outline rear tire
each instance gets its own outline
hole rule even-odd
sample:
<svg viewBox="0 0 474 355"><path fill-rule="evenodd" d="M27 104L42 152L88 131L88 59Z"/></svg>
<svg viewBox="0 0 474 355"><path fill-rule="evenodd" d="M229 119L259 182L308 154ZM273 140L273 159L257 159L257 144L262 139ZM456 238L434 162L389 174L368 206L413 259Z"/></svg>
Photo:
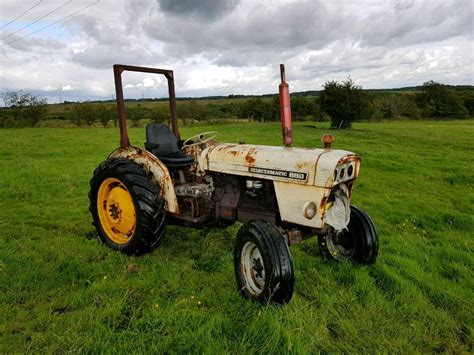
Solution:
<svg viewBox="0 0 474 355"><path fill-rule="evenodd" d="M346 230L339 233L331 232L318 238L318 242L321 253L328 259L340 261L345 260L349 260L356 263L365 264L371 264L375 263L378 253L378 236L375 226L373 222L366 212L359 208L351 205L351 211L350 220Z"/></svg>
<svg viewBox="0 0 474 355"><path fill-rule="evenodd" d="M97 231L99 239L110 248L132 255L139 255L152 250L157 246L164 233L165 218L164 203L160 188L154 183L141 166L126 158L116 158L104 161L96 168L90 181L90 189L89 196L90 204L89 209L92 215L94 225Z"/></svg>
<svg viewBox="0 0 474 355"><path fill-rule="evenodd" d="M246 223L242 226L238 232L234 250L234 265L237 284L239 292L245 298L264 303L272 302L278 304L283 304L289 302L292 298L294 286L294 275L291 255L285 240L278 229L274 225L264 221L257 220Z"/></svg>

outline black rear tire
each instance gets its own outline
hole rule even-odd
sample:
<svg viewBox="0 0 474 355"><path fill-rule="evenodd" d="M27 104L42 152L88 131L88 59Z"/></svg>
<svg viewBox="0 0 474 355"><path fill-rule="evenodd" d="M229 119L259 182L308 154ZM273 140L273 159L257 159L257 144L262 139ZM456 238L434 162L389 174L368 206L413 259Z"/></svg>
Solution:
<svg viewBox="0 0 474 355"><path fill-rule="evenodd" d="M165 219L166 215L164 209L164 200L162 196L160 187L155 184L141 166L128 159L122 158L113 158L102 162L95 170L90 181L90 189L89 196L90 204L89 209L92 215L94 225L97 231L99 240L109 247L130 255L139 255L152 250L158 246L160 241L164 234ZM135 211L135 227L132 235L123 243L118 243L110 238L100 220L98 210L98 193L101 185L107 178L113 178L120 181L126 188L131 197Z"/></svg>
<svg viewBox="0 0 474 355"><path fill-rule="evenodd" d="M375 263L378 253L378 235L374 224L372 220L365 211L355 206L351 206L350 221L346 230L339 233L331 232L318 238L318 242L321 253L329 260L335 260L340 261L345 260L349 260L356 263L365 264L371 264Z"/></svg>
<svg viewBox="0 0 474 355"><path fill-rule="evenodd" d="M257 220L246 223L242 226L238 232L234 250L234 265L237 284L239 292L245 298L264 303L273 302L271 303L282 304L289 302L292 297L295 283L291 254L285 240L276 226L265 221Z"/></svg>

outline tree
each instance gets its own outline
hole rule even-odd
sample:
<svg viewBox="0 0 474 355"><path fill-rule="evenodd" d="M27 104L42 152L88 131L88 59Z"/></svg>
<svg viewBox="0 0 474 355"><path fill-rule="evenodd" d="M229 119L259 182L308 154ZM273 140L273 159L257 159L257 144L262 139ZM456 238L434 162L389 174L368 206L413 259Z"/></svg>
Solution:
<svg viewBox="0 0 474 355"><path fill-rule="evenodd" d="M78 125L84 124L84 123L90 126L97 120L97 110L95 105L89 102L85 102L74 105L72 112L73 116L71 119L72 122Z"/></svg>
<svg viewBox="0 0 474 355"><path fill-rule="evenodd" d="M241 116L243 117L255 119L258 119L262 121L272 121L277 117L277 113L279 109L274 100L263 100L260 98L252 98L243 103Z"/></svg>
<svg viewBox="0 0 474 355"><path fill-rule="evenodd" d="M468 91L462 93L462 98L464 102L464 105L468 111L468 114L470 117L474 116L474 92L470 91Z"/></svg>
<svg viewBox="0 0 474 355"><path fill-rule="evenodd" d="M375 97L373 101L374 115L374 119L400 119L404 118L415 119L420 119L420 111L415 102L413 94L383 94Z"/></svg>
<svg viewBox="0 0 474 355"><path fill-rule="evenodd" d="M312 99L302 96L291 96L291 109L292 115L294 120L302 120L312 115L315 119L319 114L319 107L316 100Z"/></svg>
<svg viewBox="0 0 474 355"><path fill-rule="evenodd" d="M25 126L34 126L47 115L47 101L45 98L27 93L21 91L12 91L6 92L3 96L4 103L10 113L14 125Z"/></svg>
<svg viewBox="0 0 474 355"><path fill-rule="evenodd" d="M157 123L164 123L168 122L169 119L170 121L170 111L169 106L159 106L155 108L154 108L152 112L152 120Z"/></svg>
<svg viewBox="0 0 474 355"><path fill-rule="evenodd" d="M451 117L458 118L464 118L468 116L468 112L461 97L453 90L442 84L432 81L423 83L422 92L418 94L417 99L418 103L422 110L425 117L432 118L447 118Z"/></svg>
<svg viewBox="0 0 474 355"><path fill-rule="evenodd" d="M144 119L144 114L143 109L141 104L138 104L134 107L126 107L126 118L132 122L132 127L139 127L140 121L143 117Z"/></svg>
<svg viewBox="0 0 474 355"><path fill-rule="evenodd" d="M329 81L325 83L324 88L320 95L320 101L321 109L331 117L331 128L342 128L344 129L353 127L351 122L365 118L369 115L370 101L368 94L362 90L361 86L356 86L352 79L348 78L347 80L340 83L336 81Z"/></svg>
<svg viewBox="0 0 474 355"><path fill-rule="evenodd" d="M204 115L207 113L203 105L199 104L194 100L187 103L183 103L179 102L177 107L178 113L178 117L183 120L183 124L185 127L188 123L188 120L195 121L200 121L205 119Z"/></svg>
<svg viewBox="0 0 474 355"><path fill-rule="evenodd" d="M103 127L107 127L108 123L113 119L115 115L115 111L113 107L114 106L98 104L96 108L96 115L98 119L103 126Z"/></svg>

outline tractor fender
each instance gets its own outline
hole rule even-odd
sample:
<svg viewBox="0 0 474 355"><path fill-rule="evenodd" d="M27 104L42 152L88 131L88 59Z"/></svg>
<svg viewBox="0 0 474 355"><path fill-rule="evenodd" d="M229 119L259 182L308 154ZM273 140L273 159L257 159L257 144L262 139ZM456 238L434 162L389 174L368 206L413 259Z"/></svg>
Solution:
<svg viewBox="0 0 474 355"><path fill-rule="evenodd" d="M132 146L127 147L122 147L118 148L111 153L107 158L125 158L130 160L143 167L145 171L153 176L153 181L160 186L163 197L165 201L164 208L168 213L179 214L179 208L177 199L174 188L173 181L167 168L159 159L149 152L141 148Z"/></svg>

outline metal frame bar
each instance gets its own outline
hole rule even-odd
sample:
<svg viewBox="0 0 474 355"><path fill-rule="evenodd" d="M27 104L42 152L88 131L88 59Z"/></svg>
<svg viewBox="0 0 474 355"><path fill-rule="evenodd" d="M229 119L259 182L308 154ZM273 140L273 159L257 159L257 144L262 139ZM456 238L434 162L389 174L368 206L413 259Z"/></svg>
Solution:
<svg viewBox="0 0 474 355"><path fill-rule="evenodd" d="M177 116L176 101L173 71L171 70L134 66L115 64L113 67L115 83L117 109L120 134L120 147L126 147L130 146L130 142L127 130L126 121L126 114L124 102L122 82L121 75L123 71L144 72L145 73L162 74L167 78L171 118L171 128L178 140L180 139Z"/></svg>

